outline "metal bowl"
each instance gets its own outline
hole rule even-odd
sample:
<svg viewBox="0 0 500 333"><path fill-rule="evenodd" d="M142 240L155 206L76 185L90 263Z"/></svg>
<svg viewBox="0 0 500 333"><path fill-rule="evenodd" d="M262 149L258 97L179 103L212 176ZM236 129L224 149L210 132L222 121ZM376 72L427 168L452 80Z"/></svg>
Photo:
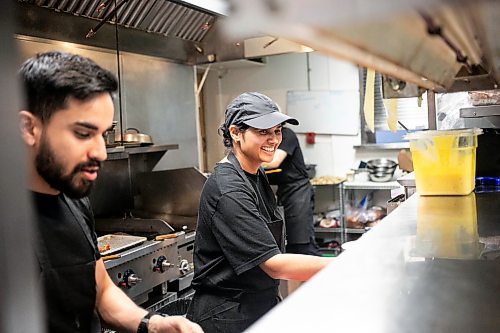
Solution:
<svg viewBox="0 0 500 333"><path fill-rule="evenodd" d="M369 169L386 168L390 169L391 168L395 168L397 165L397 163L389 159L383 158L379 159L377 159L371 160L367 162L367 166Z"/></svg>
<svg viewBox="0 0 500 333"><path fill-rule="evenodd" d="M390 181L393 177L393 175L394 171L390 173L380 173L374 174L370 173L370 180L376 182L386 182Z"/></svg>
<svg viewBox="0 0 500 333"><path fill-rule="evenodd" d="M377 159L368 161L367 166L370 173L370 180L376 182L386 182L390 181L393 177L395 171L398 164L394 161L387 159L383 158L381 159Z"/></svg>

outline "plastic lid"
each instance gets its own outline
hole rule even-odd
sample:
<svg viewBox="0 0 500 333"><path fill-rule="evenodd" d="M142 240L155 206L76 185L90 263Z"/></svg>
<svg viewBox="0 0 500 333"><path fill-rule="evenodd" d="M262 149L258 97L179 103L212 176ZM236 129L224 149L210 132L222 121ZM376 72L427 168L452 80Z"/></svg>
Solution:
<svg viewBox="0 0 500 333"><path fill-rule="evenodd" d="M422 139L426 139L431 137L440 136L445 136L449 135L454 136L468 136L479 135L483 133L483 130L479 128L473 128L469 129L465 129L443 130L426 130L409 133L403 137L408 140Z"/></svg>

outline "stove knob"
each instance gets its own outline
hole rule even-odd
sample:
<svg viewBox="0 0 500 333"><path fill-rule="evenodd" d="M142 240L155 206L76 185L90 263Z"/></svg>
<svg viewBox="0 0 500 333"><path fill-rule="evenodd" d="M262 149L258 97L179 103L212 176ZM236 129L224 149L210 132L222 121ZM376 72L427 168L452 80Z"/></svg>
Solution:
<svg viewBox="0 0 500 333"><path fill-rule="evenodd" d="M138 283L142 281L142 279L135 274L134 271L129 269L130 270L128 270L124 272L122 280L118 283L118 286L124 288L130 288Z"/></svg>
<svg viewBox="0 0 500 333"><path fill-rule="evenodd" d="M164 270L168 270L170 268L175 266L176 265L172 264L165 260L166 261L162 262L162 267Z"/></svg>
<svg viewBox="0 0 500 333"><path fill-rule="evenodd" d="M143 280L135 274L133 274L128 277L128 284L131 286L135 285Z"/></svg>
<svg viewBox="0 0 500 333"><path fill-rule="evenodd" d="M167 258L165 256L161 256L157 259L156 264L153 268L153 271L162 273L169 269L170 268L176 266L168 262Z"/></svg>
<svg viewBox="0 0 500 333"><path fill-rule="evenodd" d="M185 274L190 271L191 267L191 266L188 261L189 260L183 259L182 259L179 264L180 272L183 274Z"/></svg>

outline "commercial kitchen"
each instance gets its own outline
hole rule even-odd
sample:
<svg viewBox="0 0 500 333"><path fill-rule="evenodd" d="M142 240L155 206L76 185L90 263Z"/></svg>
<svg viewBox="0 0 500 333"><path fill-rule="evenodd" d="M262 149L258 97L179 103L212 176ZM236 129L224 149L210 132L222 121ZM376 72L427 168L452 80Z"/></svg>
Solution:
<svg viewBox="0 0 500 333"><path fill-rule="evenodd" d="M153 311L182 314L192 294L193 254L199 196L207 176L225 153L217 130L224 117L224 107L239 93L258 90L275 100L283 112L297 118L301 124L295 129L315 188L317 224L314 230L324 256L337 256L330 265L290 294L284 285L285 300L249 328L248 332L301 331L393 332L500 332L500 159L498 150L500 119L500 20L500 3L493 1L358 1L296 0L292 1L84 0L14 0L0 4L2 19L0 67L7 74L1 77L3 152L11 162L1 166L2 219L16 224L3 223L0 235L5 281L1 288L1 332L39 332L40 295L34 286L32 247L19 246L31 242L30 210L23 185L23 155L14 112L21 100L14 74L20 63L39 52L58 50L82 54L116 74L119 80L113 131L105 137L108 156L90 198L101 243L111 245L102 251L110 278L136 303ZM359 209L366 209L366 202L383 210L383 219L359 221ZM443 132L454 140L452 151L434 150L432 141ZM452 161L446 168L436 164L446 153ZM457 180L460 188L449 188Z"/></svg>

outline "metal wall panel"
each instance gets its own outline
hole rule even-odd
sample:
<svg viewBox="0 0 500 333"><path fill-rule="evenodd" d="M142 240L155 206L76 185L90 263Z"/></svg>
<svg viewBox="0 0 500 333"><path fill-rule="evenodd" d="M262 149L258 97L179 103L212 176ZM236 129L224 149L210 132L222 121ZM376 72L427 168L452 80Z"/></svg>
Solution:
<svg viewBox="0 0 500 333"><path fill-rule="evenodd" d="M164 59L129 53L120 53L122 101L124 128L133 127L138 129L142 132L152 135L155 144L179 144L179 150L169 151L159 162L155 170L160 170L198 166L196 119L193 70L191 66L183 65L170 62ZM37 53L53 50L58 50L76 53L91 58L100 65L117 74L117 64L116 53L110 50L91 48L75 44L70 44L39 39L17 38L21 62ZM115 120L119 120L118 104L115 98Z"/></svg>

